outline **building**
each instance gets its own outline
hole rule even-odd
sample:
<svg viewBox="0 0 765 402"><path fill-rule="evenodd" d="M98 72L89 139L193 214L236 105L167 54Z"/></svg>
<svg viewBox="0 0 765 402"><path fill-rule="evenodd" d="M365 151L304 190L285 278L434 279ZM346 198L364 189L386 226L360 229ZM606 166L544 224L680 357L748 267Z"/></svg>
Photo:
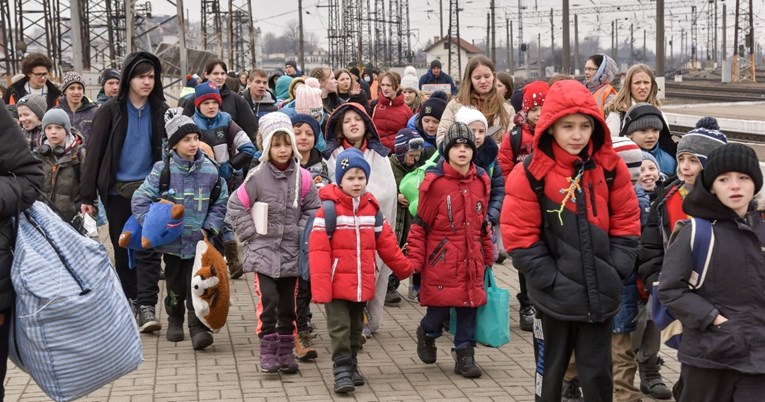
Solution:
<svg viewBox="0 0 765 402"><path fill-rule="evenodd" d="M456 81L460 80L463 74L469 58L475 56L484 55L484 51L463 39L453 36L452 39L452 46L458 47L461 57L461 67L458 63L459 58L451 61L454 68L453 72L449 68L449 48L448 35L440 39L436 38L434 43L425 49L427 63L428 67L433 60L439 60L442 64L442 70L448 74ZM457 56L456 52L452 57Z"/></svg>

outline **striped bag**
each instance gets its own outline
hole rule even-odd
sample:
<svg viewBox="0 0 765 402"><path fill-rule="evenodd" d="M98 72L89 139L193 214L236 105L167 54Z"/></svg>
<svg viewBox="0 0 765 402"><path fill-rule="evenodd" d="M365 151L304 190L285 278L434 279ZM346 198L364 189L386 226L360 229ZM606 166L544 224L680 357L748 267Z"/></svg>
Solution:
<svg viewBox="0 0 765 402"><path fill-rule="evenodd" d="M15 314L9 347L11 360L24 371L28 372L44 392L55 401L70 401L86 395L138 368L143 361L141 342L133 314L103 245L79 234L68 224L64 222L44 203L36 202L31 208L19 214L17 222L18 228L11 277L16 295Z"/></svg>

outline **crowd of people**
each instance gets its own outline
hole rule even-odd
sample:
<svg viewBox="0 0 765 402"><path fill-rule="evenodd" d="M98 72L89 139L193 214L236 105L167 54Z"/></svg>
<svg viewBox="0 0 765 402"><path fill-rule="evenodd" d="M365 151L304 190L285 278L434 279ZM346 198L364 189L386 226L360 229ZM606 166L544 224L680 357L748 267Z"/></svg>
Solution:
<svg viewBox="0 0 765 402"><path fill-rule="evenodd" d="M168 105L163 91L160 59L146 51L127 55L120 70L109 68L101 72L96 100L85 97L86 82L78 72L66 72L58 85L51 80L53 63L45 54L28 54L21 64L22 73L4 90L0 130L6 144L0 180L2 195L0 251L0 359L4 376L13 298L9 275L13 234L11 218L43 193L66 222L85 213L108 225L116 271L141 333L162 331L156 310L161 301L167 314L166 341L183 342L186 324L194 351L214 343L212 331L196 317L189 290L196 243L209 237L225 256L231 279L254 274L260 370L265 373L294 373L320 355L312 343L314 302L325 309L333 365L334 391L343 395L366 383L357 351L383 326L383 309L401 302L400 281L410 278L407 296L427 308L416 329L416 353L425 365L437 362L437 341L449 320L456 320L452 347L456 375L471 379L485 372L475 361L476 312L487 301L484 272L509 257L518 272L519 329L534 333L535 386L537 401L638 401L645 397L686 401L755 400L765 392L765 349L763 343L765 296L765 215L754 200L764 181L753 149L730 143L713 117L706 117L677 141L661 109L655 75L647 64L632 65L615 87L618 69L613 59L601 53L586 59L583 82L570 75L526 83L520 88L486 56L471 57L457 85L435 59L420 78L412 65L402 71L319 66L304 74L292 60L276 71L231 72L223 60L211 60L199 74L189 73L175 108ZM131 215L142 225L151 204L161 199L185 206L183 234L171 244L132 252L135 270L118 238ZM662 329L652 320L651 307L657 299L683 324L685 334L679 346L681 377L673 386L661 377ZM704 272L706 286L688 286L696 270L692 247L694 232L688 218L712 221L715 245L738 244L735 252L715 246ZM167 297L158 301L160 277L164 277ZM256 213L266 214L267 228L258 227ZM429 85L448 87L449 91L426 91Z"/></svg>

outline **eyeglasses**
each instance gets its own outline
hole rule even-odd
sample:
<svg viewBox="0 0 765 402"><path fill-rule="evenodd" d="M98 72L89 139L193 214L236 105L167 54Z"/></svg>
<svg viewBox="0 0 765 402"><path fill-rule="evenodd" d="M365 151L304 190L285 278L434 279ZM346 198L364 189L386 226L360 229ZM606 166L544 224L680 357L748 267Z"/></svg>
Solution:
<svg viewBox="0 0 765 402"><path fill-rule="evenodd" d="M48 76L50 74L47 72L43 73L32 73L30 74L38 78L43 78Z"/></svg>
<svg viewBox="0 0 765 402"><path fill-rule="evenodd" d="M597 66L596 68L590 67L586 67L585 66L584 71L593 72L594 72L598 70Z"/></svg>

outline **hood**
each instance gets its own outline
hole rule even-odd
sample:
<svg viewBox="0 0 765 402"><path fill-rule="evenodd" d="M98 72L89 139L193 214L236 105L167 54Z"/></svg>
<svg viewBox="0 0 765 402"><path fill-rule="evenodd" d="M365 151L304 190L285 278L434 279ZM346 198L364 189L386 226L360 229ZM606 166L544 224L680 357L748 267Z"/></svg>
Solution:
<svg viewBox="0 0 765 402"><path fill-rule="evenodd" d="M122 76L120 80L120 90L118 96L120 101L124 100L128 95L130 73L136 65L142 62L147 61L153 64L155 75L155 85L149 97L150 101L155 102L164 102L165 100L163 89L163 85L161 81L161 72L162 68L159 58L152 54L147 52L139 51L130 54L125 58L121 72L122 72Z"/></svg>
<svg viewBox="0 0 765 402"><path fill-rule="evenodd" d="M612 148L611 139L603 115L600 113L593 97L584 85L574 80L563 80L553 84L546 96L546 101L536 127L534 135L532 161L529 169L537 180L542 178L555 163L555 158L553 154L553 147L554 137L546 132L557 120L565 116L578 113L590 116L594 121L593 133L588 146L583 152L588 152L584 157L591 156L597 164L608 170L614 170L621 159Z"/></svg>
<svg viewBox="0 0 765 402"><path fill-rule="evenodd" d="M223 111L219 111L217 115L213 118L209 118L205 116L196 108L193 117L194 123L198 126L200 130L209 130L224 126L227 127L233 121L231 115Z"/></svg>
<svg viewBox="0 0 765 402"><path fill-rule="evenodd" d="M276 101L270 91L266 90L263 95L261 100L255 101L252 96L248 89L243 96L250 104L267 104L272 105L276 103Z"/></svg>
<svg viewBox="0 0 765 402"><path fill-rule="evenodd" d="M84 145L84 138L82 134L77 129L73 127L70 132L67 136L65 146L65 154L57 159L57 163L63 163L71 160L73 155L79 153ZM43 132L40 139L42 145L48 142Z"/></svg>
<svg viewBox="0 0 765 402"><path fill-rule="evenodd" d="M285 75L278 78L276 82L275 90L277 98L281 100L288 99L290 95L289 90L290 85L292 82L293 78L289 76Z"/></svg>
<svg viewBox="0 0 765 402"><path fill-rule="evenodd" d="M353 102L344 103L337 107L327 120L325 124L324 129L326 144L324 151L324 155L328 157L332 154L334 150L342 146L337 140L337 136L335 130L336 123L347 110L354 110L361 116L365 123L367 131L367 148L371 149L383 156L386 157L390 154L390 150L381 144L377 130L371 118L367 113L363 106Z"/></svg>
<svg viewBox="0 0 765 402"><path fill-rule="evenodd" d="M690 216L697 217L709 220L728 220L737 218L738 216L735 212L723 204L716 196L712 194L701 184L704 171L702 171L697 179L697 183L683 201L682 206L683 210Z"/></svg>
<svg viewBox="0 0 765 402"><path fill-rule="evenodd" d="M491 164L497 160L498 153L499 151L499 147L493 138L487 135L484 140L483 144L478 148L474 157L473 162L480 167L487 171Z"/></svg>

